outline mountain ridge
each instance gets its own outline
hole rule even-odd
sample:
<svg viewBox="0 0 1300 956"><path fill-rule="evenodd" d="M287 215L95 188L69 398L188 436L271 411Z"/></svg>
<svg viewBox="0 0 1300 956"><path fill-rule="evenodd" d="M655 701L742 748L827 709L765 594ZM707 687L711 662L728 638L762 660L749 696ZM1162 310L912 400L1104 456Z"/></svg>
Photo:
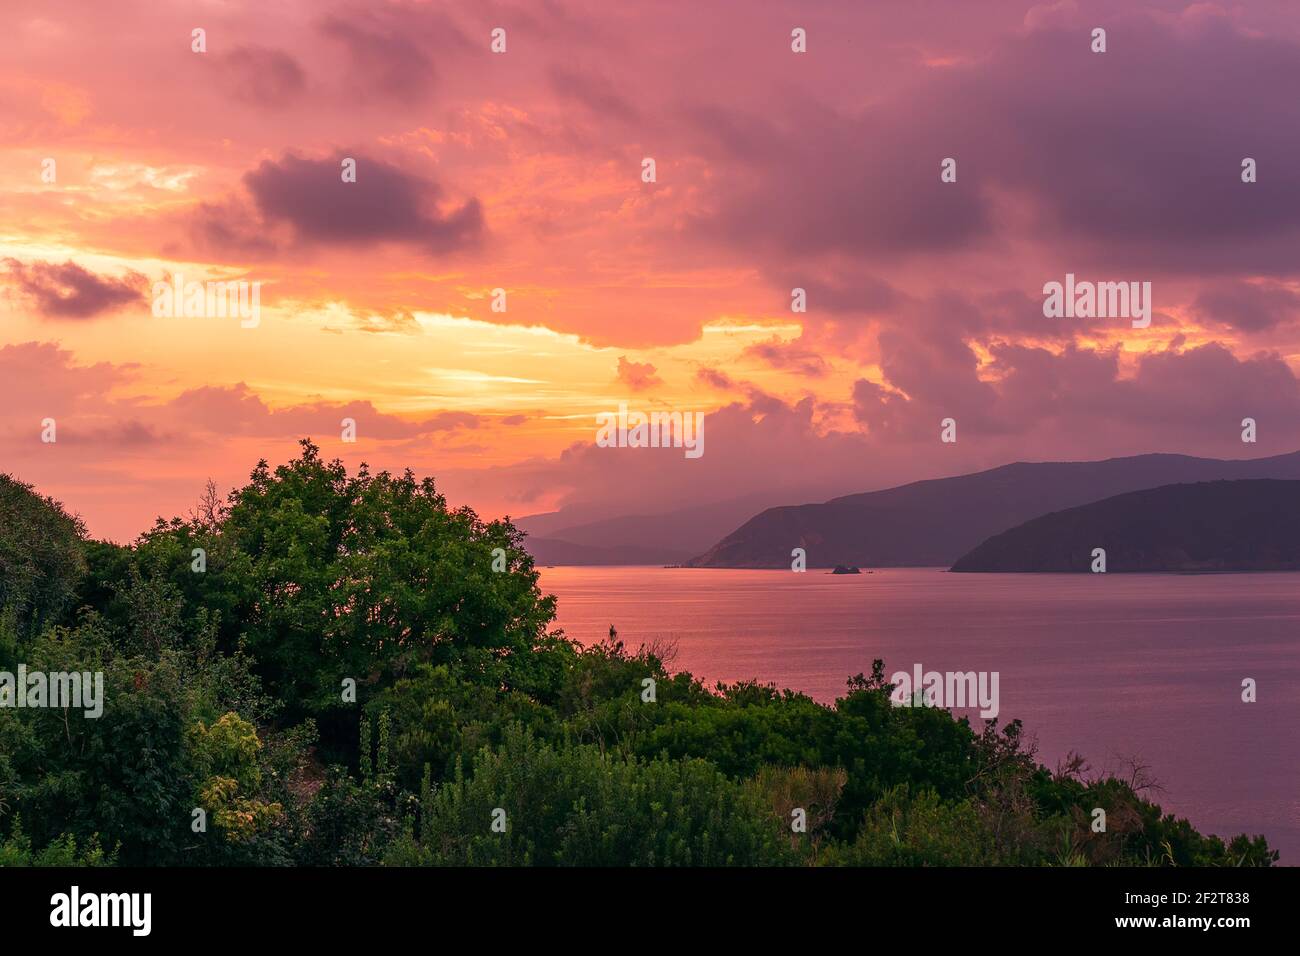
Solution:
<svg viewBox="0 0 1300 956"><path fill-rule="evenodd" d="M1168 453L1154 453L1081 462L1016 462L965 475L921 480L881 490L842 496L821 503L777 506L758 513L706 551L684 563L693 567L774 568L790 567L792 548L803 547L810 567L830 567L841 564L865 567L918 566L947 567L988 538L1039 516L1130 492L1171 484L1240 479L1300 479L1300 451L1288 453L1256 459L1216 459Z"/></svg>
<svg viewBox="0 0 1300 956"><path fill-rule="evenodd" d="M1300 570L1300 481L1269 479L1244 479L1174 484L1130 492L1072 508L1043 515L993 536L954 562L952 572L1091 572L1096 559L1095 548L1104 550L1106 572L1228 572Z"/></svg>

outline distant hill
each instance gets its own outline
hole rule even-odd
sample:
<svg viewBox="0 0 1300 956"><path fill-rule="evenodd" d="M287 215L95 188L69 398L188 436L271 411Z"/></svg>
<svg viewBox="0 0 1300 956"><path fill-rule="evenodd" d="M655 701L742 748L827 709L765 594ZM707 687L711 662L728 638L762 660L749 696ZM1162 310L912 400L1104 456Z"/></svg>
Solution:
<svg viewBox="0 0 1300 956"><path fill-rule="evenodd" d="M690 557L690 552L651 546L619 545L603 547L551 538L529 537L525 541L524 546L533 556L536 565L612 566L617 565L659 565L678 564Z"/></svg>
<svg viewBox="0 0 1300 956"><path fill-rule="evenodd" d="M688 564L696 567L789 568L792 548L805 548L809 567L858 566L948 566L989 537L1038 516L1129 492L1176 483L1258 478L1300 480L1300 451L1284 455L1251 460L1220 460L1168 454L1153 454L1091 462L1016 463L969 475L921 481L889 489L837 498L824 503L776 507L759 513Z"/></svg>
<svg viewBox="0 0 1300 956"><path fill-rule="evenodd" d="M528 534L524 544L539 565L611 565L628 564L657 565L682 563L708 546L747 517L781 497L779 492L696 505L663 513L600 517L562 511L516 518L513 523Z"/></svg>
<svg viewBox="0 0 1300 956"><path fill-rule="evenodd" d="M1171 485L1123 494L1085 505L1041 516L988 539L952 565L952 572L1090 572L1093 548L1105 549L1107 572L1183 572L1300 570L1300 481L1266 480L1240 480Z"/></svg>

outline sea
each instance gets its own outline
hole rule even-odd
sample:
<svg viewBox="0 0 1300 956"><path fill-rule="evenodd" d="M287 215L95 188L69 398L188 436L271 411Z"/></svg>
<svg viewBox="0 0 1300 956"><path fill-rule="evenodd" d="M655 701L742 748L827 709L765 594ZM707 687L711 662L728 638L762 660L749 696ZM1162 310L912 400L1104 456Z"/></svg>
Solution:
<svg viewBox="0 0 1300 956"><path fill-rule="evenodd" d="M1160 787L1146 796L1207 834L1264 834L1284 865L1300 865L1300 574L958 574L935 568L876 569L852 576L810 571L558 566L541 569L541 588L558 597L558 627L585 645L605 638L612 624L629 648L656 642L675 648L669 669L689 672L707 683L757 679L831 703L845 692L847 679L883 659L887 675L914 670L999 673L999 723L1018 717L1036 743L1039 762L1053 769L1071 753L1083 755L1094 773L1138 774ZM1253 682L1254 702L1245 701L1247 681ZM961 710L978 726L976 710Z"/></svg>

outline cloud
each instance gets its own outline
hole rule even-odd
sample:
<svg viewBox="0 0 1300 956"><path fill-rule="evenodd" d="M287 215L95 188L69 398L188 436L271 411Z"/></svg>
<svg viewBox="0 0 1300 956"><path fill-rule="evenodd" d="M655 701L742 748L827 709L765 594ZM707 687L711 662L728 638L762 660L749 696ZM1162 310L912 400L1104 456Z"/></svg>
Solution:
<svg viewBox="0 0 1300 956"><path fill-rule="evenodd" d="M775 337L768 341L753 344L744 350L744 355L754 357L774 368L792 372L799 375L814 378L824 377L830 372L830 366L821 355L797 342L784 342Z"/></svg>
<svg viewBox="0 0 1300 956"><path fill-rule="evenodd" d="M44 13L39 57L22 29L0 37L0 47L25 75L0 81L0 130L29 186L4 195L13 248L96 250L74 261L114 275L10 273L5 284L37 306L102 315L124 273L98 257L115 252L127 263L257 267L287 319L261 328L293 362L241 364L227 327L156 328L143 373L123 365L138 344L87 324L61 326L64 345L120 364L83 366L54 346L15 346L0 366L15 453L102 498L158 485L158 475L107 453L98 460L32 444L33 422L55 414L73 435L109 435L114 422L137 423L173 482L201 483L209 452L243 468L308 433L336 443L340 417L357 417L365 455L381 447L390 463L446 467L450 445L473 440L489 451L466 464L462 500L479 503L487 492L617 499L622 478L646 496L709 494L823 477L850 490L1024 458L1081 457L1161 450L1243 455L1235 424L1248 415L1260 420L1260 453L1286 451L1294 420L1300 208L1298 19L1288 5L1105 0L1110 52L1091 54L1089 4L1031 0L950 3L940 19L921 5L752 3L741 18L721 4L690 7L691 30L656 4L525 3L330 2L317 26L237 0L222 5L222 36L205 59L175 41L193 27L177 4L147 11L157 29L131 32L120 16L96 7L74 24L61 4ZM704 465L650 457L589 460L575 417L609 393L664 378L643 394L676 405L699 398L709 415ZM446 313L498 323L462 332L492 375L553 379L507 396L485 388L479 428L450 409L393 414L427 398L426 382L407 375L417 316ZM1070 272L1085 280L1152 280L1160 313L1147 331L1117 321L1044 319L1041 286ZM502 322L576 336L578 353L540 335L530 348L556 352L552 377L522 372L492 338ZM622 372L590 366L587 346L637 360ZM809 29L810 55L788 52L791 12ZM511 288L510 314L493 315L481 289ZM59 183L39 183L33 159L57 155ZM510 28L510 55L488 52L490 28ZM649 188L637 176L642 156L657 157L660 181ZM491 469L534 454L508 487ZM958 445L938 444L938 421L959 419ZM354 361L382 371L382 381L344 374ZM200 243L169 242L179 222L197 230ZM809 312L789 313L793 287L807 289ZM341 183L341 157L358 159L358 182ZM957 158L958 182L940 182L940 160ZM1239 181L1245 156L1259 161L1259 182ZM151 188L136 170L165 170L166 188ZM9 329L21 341L35 324L19 313ZM804 373L799 381L756 366L759 362ZM456 394L455 410L479 395L476 385ZM200 382L214 392L170 398ZM149 82L148 64L178 82ZM529 425L507 431L523 409Z"/></svg>
<svg viewBox="0 0 1300 956"><path fill-rule="evenodd" d="M424 102L434 90L438 79L435 52L443 56L464 51L469 41L450 19L430 6L393 4L385 7L352 4L336 13L322 18L317 25L320 34L342 45L349 57L348 82L370 100L376 97L409 106Z"/></svg>
<svg viewBox="0 0 1300 956"><path fill-rule="evenodd" d="M736 388L738 383L723 371L710 367L700 367L696 373L696 380L711 387L721 390L730 390Z"/></svg>
<svg viewBox="0 0 1300 956"><path fill-rule="evenodd" d="M221 74L221 81L230 95L241 102L254 106L281 109L293 104L304 93L306 79L302 68L292 56L280 50L254 46L239 46L215 59Z"/></svg>
<svg viewBox="0 0 1300 956"><path fill-rule="evenodd" d="M946 130L912 116L906 124L897 116L847 112L821 104L807 103L776 119L701 106L689 111L702 148L730 171L715 207L691 217L699 236L752 248L775 261L792 258L800 262L835 254L896 258L925 250L930 254L960 248L988 234L991 227L987 202L978 184L962 189L938 189L938 159L949 154L971 135L960 125ZM918 157L934 157L932 175L924 175L918 167Z"/></svg>
<svg viewBox="0 0 1300 956"><path fill-rule="evenodd" d="M261 457L284 461L295 454L297 440L308 436L335 454L364 455L364 460L395 469L425 463L484 423L483 416L448 409L412 419L381 411L368 401L307 401L273 408L247 384L196 387L169 398L137 397L143 369L136 365L78 364L72 353L51 343L28 342L0 347L0 404L8 413L0 424L0 458L10 470L49 492L56 492L91 520L94 532L126 541L148 526L156 515L180 514L193 500L207 475L233 484ZM355 419L357 445L341 443L341 420ZM46 417L56 420L57 442L47 444L40 440Z"/></svg>
<svg viewBox="0 0 1300 956"><path fill-rule="evenodd" d="M638 391L663 384L663 380L656 374L656 367L652 364L629 361L625 356L620 356L618 362L617 380L634 391Z"/></svg>
<svg viewBox="0 0 1300 956"><path fill-rule="evenodd" d="M186 221L191 238L201 248L253 258L272 258L279 252L279 245L250 203L241 197L228 197L223 200L199 202Z"/></svg>
<svg viewBox="0 0 1300 956"><path fill-rule="evenodd" d="M145 276L130 271L122 278L99 276L69 260L61 264L39 261L24 263L8 257L4 261L8 277L20 295L30 300L38 312L46 318L79 320L94 318L144 300Z"/></svg>
<svg viewBox="0 0 1300 956"><path fill-rule="evenodd" d="M343 419L350 418L356 422L358 438L395 441L479 426L481 418L471 413L448 411L420 420L410 420L379 411L369 401L305 403L273 409L246 384L242 382L232 386L204 386L186 391L167 403L163 410L167 417L180 419L209 433L230 435L245 434L285 438L307 435L338 434Z"/></svg>
<svg viewBox="0 0 1300 956"><path fill-rule="evenodd" d="M1201 291L1193 303L1193 310L1201 320L1210 323L1226 325L1247 333L1266 332L1295 322L1300 315L1300 295L1283 285L1266 282L1233 281L1229 280L1214 285Z"/></svg>
<svg viewBox="0 0 1300 956"><path fill-rule="evenodd" d="M1265 352L1241 359L1219 342L1188 348L1170 348L1140 356L1131 376L1122 373L1118 349L1086 349L1071 345L1060 351L1006 343L992 346L991 380L983 380L956 347L928 364L911 355L903 364L886 363L886 383L858 380L853 391L854 415L873 435L899 442L928 442L937 434L941 418L955 417L959 435L1003 440L1002 447L1034 447L1036 458L1052 458L1054 453L1076 458L1143 451L1229 450L1237 442L1235 457L1242 457L1237 435L1242 417L1252 417L1272 429L1271 450L1292 451L1300 442L1300 382L1280 354Z"/></svg>
<svg viewBox="0 0 1300 956"><path fill-rule="evenodd" d="M59 417L76 412L103 408L109 391L130 382L135 367L101 362L90 365L77 365L72 352L50 342L24 342L0 347L0 404L5 408L7 422L37 421L46 416Z"/></svg>
<svg viewBox="0 0 1300 956"><path fill-rule="evenodd" d="M393 30L355 22L341 17L328 17L320 23L320 30L324 35L343 44L350 55L353 68L352 77L366 93L386 95L408 104L417 103L424 99L434 84L436 73L432 60L412 39Z"/></svg>
<svg viewBox="0 0 1300 956"><path fill-rule="evenodd" d="M803 288L807 294L808 306L814 316L828 312L836 315L851 314L862 315L883 313L899 306L904 298L900 292L885 281L864 272L858 263L851 261L837 261L832 257L825 257L796 271L783 266L769 274L773 283L781 288Z"/></svg>
<svg viewBox="0 0 1300 956"><path fill-rule="evenodd" d="M692 233L699 241L747 249L773 270L841 255L862 263L994 254L1009 242L1051 243L1075 272L1085 265L1114 270L1190 275L1240 269L1293 274L1297 266L1289 251L1300 237L1300 165L1290 162L1300 121L1300 102L1289 92L1300 85L1300 45L1288 31L1249 30L1207 4L1176 16L1134 9L1109 17L1110 52L1091 53L1088 30L1062 25L1070 4L1037 10L1028 18L1033 27L990 38L979 56L954 66L902 76L890 93L859 107L801 90L758 107L704 103L687 109L686 133L695 149L728 174L711 182L713 200L691 213ZM1241 183L1241 162L1247 156L1259 161L1259 182ZM940 182L940 160L957 159L958 182Z"/></svg>
<svg viewBox="0 0 1300 956"><path fill-rule="evenodd" d="M600 117L632 122L639 118L639 111L629 100L615 92L610 78L595 71L557 64L552 66L548 72L548 78L552 88L562 99L577 103Z"/></svg>
<svg viewBox="0 0 1300 956"><path fill-rule="evenodd" d="M287 229L286 243L298 246L356 246L370 242L404 243L429 253L446 253L478 245L484 234L483 214L478 199L470 198L460 205L442 209L443 188L384 161L355 151L319 160L288 153L278 161L265 160L243 177L252 209L239 197L200 206L193 224L201 237L216 245L250 253L265 252L277 247L272 237ZM356 160L356 182L343 182L343 160Z"/></svg>
<svg viewBox="0 0 1300 956"><path fill-rule="evenodd" d="M596 447L594 425L591 440L571 445L558 456L479 470L449 469L438 477L447 494L487 496L516 503L510 513L526 513L541 504L575 507L586 513L624 514L651 513L768 492L780 500L783 495L816 496L849 490L869 478L854 471L866 459L869 446L861 434L820 431L813 422L815 402L810 398L791 405L765 395L704 414L704 455L687 460L680 449L613 449Z"/></svg>
<svg viewBox="0 0 1300 956"><path fill-rule="evenodd" d="M483 229L482 213L477 200L472 199L443 216L432 208L442 192L437 185L418 179L387 163L354 153L358 181L346 184L341 177L342 153L332 159L312 160L288 154L278 163L266 160L244 178L261 213L272 222L288 223L297 231L300 241L308 243L356 243L374 239L417 243L441 252L476 241Z"/></svg>
<svg viewBox="0 0 1300 956"><path fill-rule="evenodd" d="M57 434L57 442L63 445L94 447L102 454L116 450L129 454L137 451L175 442L176 437L138 420L126 420L87 426L74 419L69 426L60 425Z"/></svg>
<svg viewBox="0 0 1300 956"><path fill-rule="evenodd" d="M447 411L439 413L431 418L423 421L420 426L428 432L445 431L452 431L458 429L477 429L482 422L482 417L471 413Z"/></svg>
<svg viewBox="0 0 1300 956"><path fill-rule="evenodd" d="M1053 3L1041 3L1030 8L1025 14L1023 22L1027 30L1053 29L1073 25L1076 21L1078 10L1076 0L1059 0Z"/></svg>

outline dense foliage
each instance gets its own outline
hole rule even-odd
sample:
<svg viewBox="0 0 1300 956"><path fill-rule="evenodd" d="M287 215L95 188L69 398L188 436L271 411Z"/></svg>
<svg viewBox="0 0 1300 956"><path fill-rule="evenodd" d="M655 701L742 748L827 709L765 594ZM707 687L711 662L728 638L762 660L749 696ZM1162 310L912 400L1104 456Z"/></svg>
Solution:
<svg viewBox="0 0 1300 956"><path fill-rule="evenodd" d="M616 638L582 649L553 628L554 600L542 594L521 534L506 522L484 522L468 509L450 510L430 479L347 471L304 441L301 457L272 471L264 461L224 503L210 492L190 517L160 522L129 547L85 540L80 523L23 485L0 477L0 670L102 671L106 687L103 716L90 719L74 708L0 708L0 864L524 865L1267 865L1277 858L1262 839L1205 837L1142 797L1141 781L1089 776L1080 761L1054 773L1037 764L1017 722L975 729L941 709L891 707L882 663L852 679L834 707L754 682L707 688L686 673L669 673L665 648L628 649ZM1106 810L1106 832L1091 827L1098 806Z"/></svg>

